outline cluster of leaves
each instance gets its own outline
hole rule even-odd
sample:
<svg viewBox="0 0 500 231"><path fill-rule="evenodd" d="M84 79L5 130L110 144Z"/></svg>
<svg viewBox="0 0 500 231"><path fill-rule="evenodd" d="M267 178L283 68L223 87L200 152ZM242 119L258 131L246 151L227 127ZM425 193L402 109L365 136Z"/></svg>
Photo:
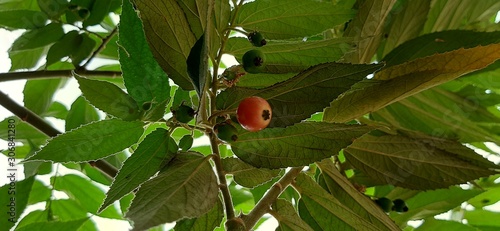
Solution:
<svg viewBox="0 0 500 231"><path fill-rule="evenodd" d="M24 107L43 118L54 117L65 121L65 133L56 135L17 119L17 157L24 159L25 179L17 184L18 209L16 230L43 230L48 227L64 230L96 230L90 215L131 221L135 230L154 230L163 223L176 222L174 230L247 230L259 225L265 212L271 214L279 223L278 230L398 230L406 227L409 220L426 219L418 230L494 228L500 224L487 220L499 214L481 208L499 201L498 166L475 152L477 148L496 156L484 143L500 141L499 84L494 79L500 74L500 33L494 19L500 7L496 1L435 1L377 0L373 1L260 0L252 1L160 0L52 0L24 1L8 0L0 3L0 26L9 30L26 29L8 51L12 62L11 71L38 68L31 74L63 73L50 71L71 70L82 93L68 109L52 97L67 82L62 78L28 80L24 90ZM245 37L237 34L259 31L267 40L259 50L266 54L265 67L258 73L238 73L238 81L228 85L221 74L226 66L222 60L223 55L232 55L241 63L244 54L255 46ZM267 100L274 111L269 127L259 132L244 131L233 117L240 100L256 95ZM219 141L212 129L222 118L237 125L238 140ZM400 199L405 201L409 211L386 213L372 201L377 198ZM174 113L182 104L196 109L196 118L189 122L176 120ZM89 70L87 65L98 58L119 61L119 65L108 65ZM46 208L20 217L25 206L46 201ZM60 175L53 165L79 170L86 175ZM434 220L433 216L451 210L457 215L453 221ZM52 174L49 187L40 181L38 176ZM55 199L54 190L64 192L69 199ZM16 224L1 220L0 227L12 228ZM100 75L121 73L122 78L108 78ZM461 209L463 201L473 206L474 210ZM208 136L209 144L192 142ZM110 186L106 194L95 183ZM116 26L112 17L120 14L120 24ZM105 113L106 118L100 118L97 109ZM469 183L467 190L456 185ZM7 133L2 131L0 138L7 139ZM7 194L8 184L0 192ZM120 211L113 205L120 201Z"/></svg>

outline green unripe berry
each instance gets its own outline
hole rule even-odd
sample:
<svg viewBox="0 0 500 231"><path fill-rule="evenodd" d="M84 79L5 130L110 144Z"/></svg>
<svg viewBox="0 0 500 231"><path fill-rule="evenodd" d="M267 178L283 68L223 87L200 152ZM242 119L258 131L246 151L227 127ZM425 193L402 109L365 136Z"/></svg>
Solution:
<svg viewBox="0 0 500 231"><path fill-rule="evenodd" d="M248 39L254 46L259 47L263 46L267 44L267 42L261 33L256 31L254 32L250 32L252 33L248 34Z"/></svg>
<svg viewBox="0 0 500 231"><path fill-rule="evenodd" d="M223 122L214 126L214 131L219 139L223 141L230 142L236 141L238 138L238 132L236 128L229 122Z"/></svg>
<svg viewBox="0 0 500 231"><path fill-rule="evenodd" d="M390 212L393 207L393 201L385 197L383 197L376 200L375 201L376 204L385 212Z"/></svg>
<svg viewBox="0 0 500 231"><path fill-rule="evenodd" d="M187 123L191 121L194 117L195 113L195 110L189 106L183 104L179 106L177 110L172 111L173 114L176 120L182 123Z"/></svg>
<svg viewBox="0 0 500 231"><path fill-rule="evenodd" d="M393 201L394 206L393 204L392 210L396 212L407 212L409 209L406 204L404 200L400 199L397 199Z"/></svg>
<svg viewBox="0 0 500 231"><path fill-rule="evenodd" d="M242 59L243 63L243 67L247 73L261 73L265 66L265 55L262 51L255 49L253 50L248 51L243 55Z"/></svg>

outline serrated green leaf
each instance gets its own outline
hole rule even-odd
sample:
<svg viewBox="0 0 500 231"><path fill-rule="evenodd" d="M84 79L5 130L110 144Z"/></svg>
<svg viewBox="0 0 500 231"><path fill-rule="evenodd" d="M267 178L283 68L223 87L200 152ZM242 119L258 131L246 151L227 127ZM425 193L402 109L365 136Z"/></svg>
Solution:
<svg viewBox="0 0 500 231"><path fill-rule="evenodd" d="M295 166L302 166L336 155L343 148L347 147L354 139L359 137L373 129L367 126L353 125L335 124L320 122L304 122L283 128L268 128L258 132L250 132L240 131L238 140L231 143L231 147L234 153L243 161L256 167L261 167L273 169Z"/></svg>
<svg viewBox="0 0 500 231"><path fill-rule="evenodd" d="M184 219L176 222L174 230L185 231L212 231L221 224L222 220L224 216L224 208L220 199L217 199L216 205L212 207L209 212L200 217L188 219Z"/></svg>
<svg viewBox="0 0 500 231"><path fill-rule="evenodd" d="M454 79L460 76L485 67L497 60L500 59L500 43L467 49L461 49L441 54L437 54L384 69L376 74L373 81L367 86L353 90L345 94L331 103L330 107L325 110L324 117L324 121L335 122L345 122L361 116L366 113L375 111L385 106L430 88Z"/></svg>
<svg viewBox="0 0 500 231"><path fill-rule="evenodd" d="M25 209L28 203L29 195L35 179L35 177L29 177L20 181L16 181L19 177L16 172L7 168L4 176L7 180L7 184L0 187L0 193L4 196L0 197L0 202L4 208L4 213L0 222L0 229L6 231L15 225L18 220Z"/></svg>
<svg viewBox="0 0 500 231"><path fill-rule="evenodd" d="M344 33L344 37L353 37L357 42L356 51L346 54L345 60L352 63L370 63L379 45L382 36L385 23L388 16L396 1L397 0L375 0L373 1L367 1L359 2L358 7L359 8L356 16L348 25L347 29Z"/></svg>
<svg viewBox="0 0 500 231"><path fill-rule="evenodd" d="M51 19L55 20L59 19L62 14L66 11L68 6L68 2L67 1L53 0L37 0L38 5L43 12Z"/></svg>
<svg viewBox="0 0 500 231"><path fill-rule="evenodd" d="M33 79L27 81L25 85L23 91L24 97L23 101L25 107L29 109L33 112L40 115L45 113L48 109L52 103L53 97L56 91L67 82L63 79Z"/></svg>
<svg viewBox="0 0 500 231"><path fill-rule="evenodd" d="M463 183L480 177L492 175L496 172L487 168L492 167L457 155L453 150L446 150L441 147L434 145L426 139L412 139L407 137L395 135L384 135L380 136L366 135L357 140L344 151L348 163L369 176L375 181L381 184L390 184L411 189L420 189L425 190L430 189L445 188L451 185Z"/></svg>
<svg viewBox="0 0 500 231"><path fill-rule="evenodd" d="M72 30L72 31L67 32L62 38L51 46L47 54L46 61L46 66L49 66L61 60L62 58L70 56L78 47L80 45L82 37L80 37L78 32L76 30Z"/></svg>
<svg viewBox="0 0 500 231"><path fill-rule="evenodd" d="M311 66L327 62L339 61L345 54L353 50L352 38L336 38L334 39L303 41L277 41L269 40L265 46L258 48L266 55L266 60L265 73L297 73L302 71ZM248 51L254 48L247 38L234 37L229 39L224 51L229 54L235 56L240 63L243 55ZM245 75L242 79L246 78Z"/></svg>
<svg viewBox="0 0 500 231"><path fill-rule="evenodd" d="M500 188L489 188L491 189L487 189L487 191L483 192L482 193L467 201L468 203L476 208L482 208L486 206L494 204L500 201Z"/></svg>
<svg viewBox="0 0 500 231"><path fill-rule="evenodd" d="M495 128L490 128L489 126L500 123L500 118L494 115L486 109L469 99L469 95L464 97L439 87L435 87L394 103L371 114L372 120L382 121L395 127L418 131L431 135L437 135L451 139L456 139L465 143L476 142L497 141L500 137ZM478 92L476 95L480 96Z"/></svg>
<svg viewBox="0 0 500 231"><path fill-rule="evenodd" d="M108 192L106 197L99 210L100 211L111 205L114 201L118 200L138 187L144 182L151 178L157 172L172 159L177 152L177 145L173 139L169 135L168 131L160 128L149 134L139 145L132 155L124 163L114 180Z"/></svg>
<svg viewBox="0 0 500 231"><path fill-rule="evenodd" d="M54 189L65 192L68 196L70 198L76 201L83 208L88 212L97 215L101 217L117 219L122 219L122 217L116 209L115 207L110 207L100 212L98 210L100 205L104 199L105 195L103 191L89 180L73 174L68 174L63 176L59 176L51 179L51 180L56 182L54 185Z"/></svg>
<svg viewBox="0 0 500 231"><path fill-rule="evenodd" d="M210 6L211 2L203 0L185 0L181 1L176 1L182 9L186 16L185 16L190 28L194 35L198 38L203 35L207 27L208 13Z"/></svg>
<svg viewBox="0 0 500 231"><path fill-rule="evenodd" d="M191 100L189 91L186 91L181 88L177 88L174 95L172 104L172 108L177 109L180 105L184 103L184 104L189 106L193 106Z"/></svg>
<svg viewBox="0 0 500 231"><path fill-rule="evenodd" d="M296 182L293 187L301 194L301 198L299 202L299 208L301 203L303 208L302 210L307 209L311 217L304 219L310 226L319 231L324 230L398 230L400 229L380 228L371 223L371 221L364 219L348 207L344 205L337 199L323 189L310 177L302 173L296 178Z"/></svg>
<svg viewBox="0 0 500 231"><path fill-rule="evenodd" d="M123 2L122 13L120 17L121 22L119 26L119 42L121 46L118 50L119 54L119 59L123 73L123 79L128 92L132 98L134 98L138 105L141 106L146 102L151 102L151 108L162 107L157 109L164 112L165 108L162 103L169 100L170 87L168 77L153 56L150 46L148 46L141 21L129 0ZM160 55L165 55L165 52Z"/></svg>
<svg viewBox="0 0 500 231"><path fill-rule="evenodd" d="M326 184L327 190L331 194L343 204L355 212L364 219L370 222L375 226L382 230L399 230L398 226L370 199L365 195L361 193L350 183L348 179L339 172L331 160L323 160L317 164L322 173L324 182Z"/></svg>
<svg viewBox="0 0 500 231"><path fill-rule="evenodd" d="M8 10L0 11L0 28L4 28L9 30L22 29L34 29L42 27L46 24L47 20L47 16L43 13L39 11L33 10L26 10Z"/></svg>
<svg viewBox="0 0 500 231"><path fill-rule="evenodd" d="M55 42L62 38L64 34L63 28L61 23L51 23L43 27L28 31L24 33L19 37L15 40L10 49L11 51L15 51L32 49L46 46Z"/></svg>
<svg viewBox="0 0 500 231"><path fill-rule="evenodd" d="M500 228L500 223L499 225L498 221L500 218L500 214L496 212L485 210L473 210L471 211L466 211L463 218L467 220L469 225L476 226L483 226L493 228L492 230Z"/></svg>
<svg viewBox="0 0 500 231"><path fill-rule="evenodd" d="M500 32L497 31L493 32L484 32L464 30L451 30L449 31L444 31L427 34L421 36L408 41L397 47L384 57L382 61L386 61L386 66L388 67L404 63L405 62L419 58L430 56L436 53L443 53L463 48L472 48L481 45L486 45L500 42Z"/></svg>
<svg viewBox="0 0 500 231"><path fill-rule="evenodd" d="M368 75L379 69L382 65L358 65L334 63L327 63L316 65L285 81L262 89L254 89L238 87L229 88L222 92L217 97L217 109L236 109L240 101L249 96L260 96L268 101L273 111L273 115L269 127L284 127L301 121L308 118L316 112L322 111L330 102L341 94L348 90L356 83L360 81Z"/></svg>
<svg viewBox="0 0 500 231"><path fill-rule="evenodd" d="M182 9L175 0L165 0L160 4L152 0L145 1L135 1L137 8L140 12L140 16L144 26L144 31L154 57L158 63L173 81L182 88L186 90L190 90L194 89L186 70L187 70L186 61L190 51L196 41L196 37L190 29L190 26Z"/></svg>
<svg viewBox="0 0 500 231"><path fill-rule="evenodd" d="M82 162L100 159L111 155L123 150L136 142L143 133L143 122L131 122L114 119L109 120L104 120L88 124L60 135L52 139L40 150L25 160L46 160L60 163L69 162Z"/></svg>
<svg viewBox="0 0 500 231"><path fill-rule="evenodd" d="M81 77L75 76L78 82L83 95L91 104L109 114L124 120L137 120L141 116L141 112L135 100L117 86L108 82L89 79Z"/></svg>
<svg viewBox="0 0 500 231"><path fill-rule="evenodd" d="M328 2L320 2L312 0L275 0L273 1L255 1L244 4L239 10L236 18L234 26L239 26L248 31L260 31L266 38L273 39L301 38L318 34L328 29L344 23L353 17L355 12L349 8Z"/></svg>
<svg viewBox="0 0 500 231"><path fill-rule="evenodd" d="M455 186L450 188L431 191L420 192L415 196L405 201L409 209L408 212L402 213L391 213L391 217L398 225L402 226L410 220L417 220L440 214L459 206L465 201L481 193L482 191L477 189L473 190L465 190L459 187ZM394 200L399 198L390 198Z"/></svg>
<svg viewBox="0 0 500 231"><path fill-rule="evenodd" d="M153 179L143 184L140 188L126 216L134 222L134 230L142 230L168 222L172 222L182 218L189 218L201 216L210 210L214 205L218 198L218 186L216 178L208 159L197 153L188 152L186 153L180 153Z"/></svg>
<svg viewBox="0 0 500 231"><path fill-rule="evenodd" d="M444 230L465 231L480 231L480 229L455 221L443 220L437 220L433 218L429 219L425 219L424 223L415 229L415 231L425 231Z"/></svg>
<svg viewBox="0 0 500 231"><path fill-rule="evenodd" d="M22 228L17 229L15 230L22 231L34 231L55 230L76 231L78 231L83 224L88 221L88 218L84 218L86 219L82 219L70 221L49 221L32 223L22 227Z"/></svg>
<svg viewBox="0 0 500 231"><path fill-rule="evenodd" d="M208 57L207 52L208 52L206 40L204 33L197 41L192 48L187 59L187 72L190 77L195 89L200 97L202 96L205 89L207 79L208 61Z"/></svg>
<svg viewBox="0 0 500 231"><path fill-rule="evenodd" d="M405 42L418 36L422 30L424 26L431 4L431 0L422 0L420 1L404 1L400 9L397 10L396 15L391 17L390 26L386 30L387 37L383 49L383 55L387 54L396 47Z"/></svg>
<svg viewBox="0 0 500 231"><path fill-rule="evenodd" d="M273 204L271 213L276 220L280 223L276 230L279 231L313 231L313 229L299 217L292 204L284 199L277 199Z"/></svg>
<svg viewBox="0 0 500 231"><path fill-rule="evenodd" d="M215 1L214 12L215 23L215 27L219 32L223 32L229 25L229 21L231 16L231 7L229 3L229 1Z"/></svg>
<svg viewBox="0 0 500 231"><path fill-rule="evenodd" d="M87 102L83 96L80 96L73 102L69 111L66 117L65 130L69 131L78 127L85 124L99 120L99 116L95 108Z"/></svg>
<svg viewBox="0 0 500 231"><path fill-rule="evenodd" d="M242 186L249 188L253 188L257 186L267 182L278 176L281 170L277 169L273 170L264 168L256 168L251 165L244 162L237 158L222 158L222 164L223 168L227 174L232 174L235 182Z"/></svg>

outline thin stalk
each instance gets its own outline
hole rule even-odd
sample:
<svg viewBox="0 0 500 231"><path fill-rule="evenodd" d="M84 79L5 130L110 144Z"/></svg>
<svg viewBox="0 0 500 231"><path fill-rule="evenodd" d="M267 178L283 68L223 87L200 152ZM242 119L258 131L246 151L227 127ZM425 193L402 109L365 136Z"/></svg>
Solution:
<svg viewBox="0 0 500 231"><path fill-rule="evenodd" d="M213 153L213 159L216 169L219 182L219 187L222 194L225 208L226 212L227 220L231 220L235 217L234 208L231 196L226 179L226 175L222 165L218 143L218 139L214 133L210 131L209 135L212 149Z"/></svg>
<svg viewBox="0 0 500 231"><path fill-rule="evenodd" d="M117 33L117 27L115 27L111 33L106 37L102 39L102 42L100 46L92 53L91 57L87 60L85 64L80 67L84 68L87 67L87 66L101 51L105 49L106 46L109 42Z"/></svg>

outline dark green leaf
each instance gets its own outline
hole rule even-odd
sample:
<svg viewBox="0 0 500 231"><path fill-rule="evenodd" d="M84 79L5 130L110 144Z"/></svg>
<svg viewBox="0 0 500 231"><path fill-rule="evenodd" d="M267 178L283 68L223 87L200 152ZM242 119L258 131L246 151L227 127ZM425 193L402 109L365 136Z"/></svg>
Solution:
<svg viewBox="0 0 500 231"><path fill-rule="evenodd" d="M295 209L291 203L283 199L279 199L274 202L272 206L272 210L271 215L278 220L279 224L277 231L314 231L311 227L300 218Z"/></svg>
<svg viewBox="0 0 500 231"><path fill-rule="evenodd" d="M481 193L481 190L465 190L459 187L455 186L448 189L442 189L431 191L420 192L415 196L405 201L409 209L408 212L402 213L392 213L391 217L398 225L402 226L410 220L417 220L437 215L461 205L465 201ZM390 198L394 200L398 198Z"/></svg>
<svg viewBox="0 0 500 231"><path fill-rule="evenodd" d="M346 122L382 108L390 104L430 88L457 78L463 75L486 67L500 58L500 44L493 44L486 46L480 46L468 49L461 49L441 54L437 54L384 69L375 75L375 81L370 81L364 88L358 88L347 93L337 99L331 103L330 107L325 110L324 115L324 120L331 122Z"/></svg>
<svg viewBox="0 0 500 231"><path fill-rule="evenodd" d="M258 132L250 132L240 131L238 140L231 143L231 147L234 153L242 160L256 167L261 167L274 169L295 166L302 166L336 155L343 148L347 147L354 140L373 129L367 126L353 125L335 124L320 122L303 122L284 128L268 128Z"/></svg>
<svg viewBox="0 0 500 231"><path fill-rule="evenodd" d="M340 25L346 22L354 16L354 11L349 8L329 2L320 2L312 0L276 0L272 1L255 1L244 4L238 12L234 26L239 26L248 31L260 31L266 38L273 39L284 39L310 36L319 34L327 29Z"/></svg>
<svg viewBox="0 0 500 231"><path fill-rule="evenodd" d="M89 79L75 76L78 81L79 85L84 97L93 105L98 108L109 114L124 120L136 120L140 118L141 114L140 110L135 100L117 86L108 82Z"/></svg>
<svg viewBox="0 0 500 231"><path fill-rule="evenodd" d="M486 164L484 160L480 162L473 158L467 158L454 148L450 143L446 146L440 146L439 143L435 144L430 139L414 139L402 136L394 135L384 135L380 136L366 135L358 139L344 151L347 160L352 166L368 175L375 181L381 184L390 184L412 189L420 189L424 190L428 189L445 188L451 185L462 183L485 176L493 175L495 171L488 169L494 166L492 163Z"/></svg>
<svg viewBox="0 0 500 231"><path fill-rule="evenodd" d="M206 37L203 34L197 41L192 48L187 59L187 72L189 75L196 91L197 91L199 98L203 94L206 83L208 68L208 61Z"/></svg>
<svg viewBox="0 0 500 231"><path fill-rule="evenodd" d="M40 116L45 117L52 117L63 120L66 118L68 111L68 110L66 107L66 106L59 102L53 102L45 112Z"/></svg>
<svg viewBox="0 0 500 231"><path fill-rule="evenodd" d="M91 105L81 96L73 102L70 109L67 114L65 126L66 131L69 131L78 127L85 124L99 120L99 116L95 108Z"/></svg>
<svg viewBox="0 0 500 231"><path fill-rule="evenodd" d="M0 121L0 125L4 128L8 128L9 120L14 120L15 122L14 123L16 127L16 137L15 137L17 141L34 140L45 140L49 137L48 136L40 131L29 124L16 117L7 117L6 119L1 122ZM8 129L4 129L0 129L0 139L7 140L9 136Z"/></svg>
<svg viewBox="0 0 500 231"><path fill-rule="evenodd" d="M20 181L16 181L20 178L16 171L11 170L10 171L8 167L5 172L6 176L4 176L7 180L7 184L0 187L0 192L2 196L0 198L0 202L4 208L3 210L2 219L0 219L0 228L2 231L6 231L13 227L18 220L25 209L28 203L29 196L35 177L30 177Z"/></svg>
<svg viewBox="0 0 500 231"><path fill-rule="evenodd" d="M56 91L67 82L63 79L58 78L54 79L33 79L27 81L23 91L24 97L24 106L29 109L33 112L40 115L45 113L48 109L52 103L53 97Z"/></svg>
<svg viewBox="0 0 500 231"><path fill-rule="evenodd" d="M47 160L55 162L81 162L100 159L119 152L135 143L143 133L143 122L129 122L116 119L110 119L91 123L65 133L53 138L39 151L34 155L29 157L27 160Z"/></svg>
<svg viewBox="0 0 500 231"><path fill-rule="evenodd" d="M244 162L237 158L223 158L222 161L222 165L224 169L227 174L232 174L235 182L242 186L249 188L253 188L257 186L267 182L278 176L281 171L277 169L273 170L262 168L256 168L251 165Z"/></svg>
<svg viewBox="0 0 500 231"><path fill-rule="evenodd" d="M152 102L151 108L158 107L162 107L162 103L170 98L169 94L170 90L169 81L167 76L155 59L150 48L155 46L148 46L141 21L129 0L125 0L123 6L122 13L120 18L121 22L119 26L119 42L121 46L119 50L119 59L123 73L124 82L128 92L132 98L134 98L138 105L141 106L146 102ZM168 55L170 58L170 53L162 53L161 55ZM165 112L165 106L161 110ZM153 53L157 51L153 50Z"/></svg>
<svg viewBox="0 0 500 231"><path fill-rule="evenodd" d="M100 24L109 13L110 13L111 9L110 9L112 2L111 0L94 0L92 6L88 9L90 10L90 14L88 18L84 20L83 25L83 27L86 27L95 25Z"/></svg>
<svg viewBox="0 0 500 231"><path fill-rule="evenodd" d="M188 219L184 219L176 222L176 227L175 225L174 230L185 231L213 231L216 227L220 226L222 220L224 216L224 208L219 198L215 205L210 210L210 211L200 217Z"/></svg>
<svg viewBox="0 0 500 231"><path fill-rule="evenodd" d="M78 40L80 41L75 50L73 50L70 56L72 62L75 67L79 67L79 66L81 62L89 57L94 49L96 45L96 42L92 39L90 38L88 34L84 33L79 35L79 39Z"/></svg>
<svg viewBox="0 0 500 231"><path fill-rule="evenodd" d="M172 103L172 107L175 109L179 108L177 107L184 103L185 105L192 106L191 100L190 96L189 91L186 91L181 88L177 88L176 92L175 90L174 98Z"/></svg>
<svg viewBox="0 0 500 231"><path fill-rule="evenodd" d="M35 180L33 183L30 194L29 193L28 205L31 205L40 202L44 202L48 200L51 196L51 191L48 186L44 185L45 184L38 180Z"/></svg>
<svg viewBox="0 0 500 231"><path fill-rule="evenodd" d="M28 31L24 33L19 37L15 40L10 49L13 51L25 50L42 47L56 42L64 36L64 32L61 23L52 23L40 28Z"/></svg>
<svg viewBox="0 0 500 231"><path fill-rule="evenodd" d="M126 216L134 222L134 230L142 230L168 222L172 222L184 218L198 217L208 212L215 204L218 198L218 186L216 178L208 159L197 153L188 152L186 153L178 153L176 157L153 179L148 181L141 186Z"/></svg>
<svg viewBox="0 0 500 231"><path fill-rule="evenodd" d="M114 207L110 207L99 213L98 208L105 198L105 195L103 191L91 181L76 175L72 174L68 174L63 176L54 177L50 180L57 182L53 185L55 189L66 193L68 197L76 201L83 208L88 212L97 215L101 217L117 219L122 219L122 217Z"/></svg>
<svg viewBox="0 0 500 231"><path fill-rule="evenodd" d="M184 135L179 141L179 147L182 151L186 151L190 149L192 147L193 143L193 136L191 135Z"/></svg>
<svg viewBox="0 0 500 231"><path fill-rule="evenodd" d="M132 155L124 163L114 180L108 192L105 200L101 206L100 211L112 204L114 201L118 200L138 187L144 182L149 179L173 158L175 153L177 153L177 145L173 139L169 135L168 131L160 128L149 134L139 145Z"/></svg>
<svg viewBox="0 0 500 231"><path fill-rule="evenodd" d="M443 53L462 48L472 48L481 45L486 45L500 42L500 32L483 32L463 30L453 30L449 31L443 31L424 35L408 41L396 48L384 57L383 59L386 63L387 67L397 65L412 60L432 55L436 53Z"/></svg>
<svg viewBox="0 0 500 231"><path fill-rule="evenodd" d="M362 218L370 222L381 230L397 230L398 228L390 218L370 199L365 195L361 193L350 183L348 179L339 172L333 162L328 159L316 164L321 170L324 182L326 185L326 190L347 207L358 214Z"/></svg>
<svg viewBox="0 0 500 231"><path fill-rule="evenodd" d="M334 38L336 39L331 39L311 41L275 41L271 40L264 46L259 48L265 55L266 61L265 73L297 73L302 71L311 66L327 62L339 61L343 55L351 51L352 51L352 39L348 38ZM225 52L235 56L240 63L243 55L249 50L254 48L247 38L235 37L229 39L226 47ZM246 78L245 75L242 79Z"/></svg>
<svg viewBox="0 0 500 231"><path fill-rule="evenodd" d="M43 13L39 11L29 10L7 10L5 11L0 11L0 28L4 28L9 30L22 29L34 29L42 27L46 24L47 16Z"/></svg>
<svg viewBox="0 0 500 231"><path fill-rule="evenodd" d="M46 61L46 66L49 66L61 60L62 58L70 56L79 46L81 44L82 38L77 31L73 30L64 35L60 40L52 45L49 50L47 54Z"/></svg>
<svg viewBox="0 0 500 231"><path fill-rule="evenodd" d="M303 204L302 207L308 211L310 216L309 218L304 219L310 226L319 231L324 230L400 230L397 228L388 227L384 228L380 228L371 223L372 221L364 219L348 207L344 205L337 199L323 189L310 177L304 174L300 174L296 179L296 182L293 187L301 194L301 198L298 204Z"/></svg>
<svg viewBox="0 0 500 231"><path fill-rule="evenodd" d="M38 5L43 12L51 19L57 20L66 11L68 6L68 2L67 1L55 0L37 0Z"/></svg>
<svg viewBox="0 0 500 231"><path fill-rule="evenodd" d="M381 67L381 65L358 65L334 63L326 63L311 67L303 72L292 78L285 81L269 87L261 89L254 89L238 87L233 87L226 90L217 96L217 109L232 109L236 108L241 100L250 96L260 96L268 101L273 111L273 116L269 127L284 127L301 121L308 118L313 114L322 110L329 105L332 100L351 88L354 84L358 82Z"/></svg>
<svg viewBox="0 0 500 231"><path fill-rule="evenodd" d="M192 31L188 29L190 26L182 9L179 5L176 0L163 0L161 5L156 2L158 1L148 0L146 1L135 1L137 7L141 14L140 14L144 27L146 38L151 48L153 55L163 69L174 82L182 88L186 90L190 90L194 89L186 70L187 70L186 61L190 51L196 41L196 38ZM135 39L132 44L136 46Z"/></svg>
<svg viewBox="0 0 500 231"><path fill-rule="evenodd" d="M185 0L181 1L176 1L182 9L185 14L186 19L193 34L198 38L203 35L207 26L208 13L209 7L209 1L201 0Z"/></svg>
<svg viewBox="0 0 500 231"><path fill-rule="evenodd" d="M82 225L89 219L87 218L83 219L82 219L70 221L49 221L32 223L22 227L22 228L17 229L15 230L22 231L37 231L54 230L75 231L79 230Z"/></svg>

